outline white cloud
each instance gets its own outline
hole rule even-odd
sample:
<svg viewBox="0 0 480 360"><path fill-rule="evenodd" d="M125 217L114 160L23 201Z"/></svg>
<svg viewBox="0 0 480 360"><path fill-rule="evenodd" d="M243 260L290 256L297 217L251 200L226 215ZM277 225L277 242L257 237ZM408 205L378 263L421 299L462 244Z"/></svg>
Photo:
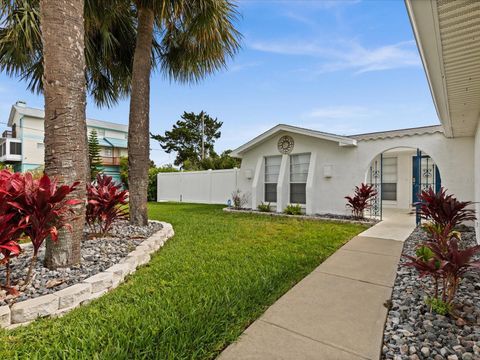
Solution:
<svg viewBox="0 0 480 360"><path fill-rule="evenodd" d="M303 41L287 40L289 41L252 42L247 45L251 48L259 51L287 55L307 56L317 58L320 60L316 67L309 70L318 73L332 72L343 70L351 70L358 74L369 72L416 66L421 65L414 41L405 41L393 44L367 48L361 45L359 42L352 40L347 41L343 40L327 43L322 43L314 41L307 42Z"/></svg>

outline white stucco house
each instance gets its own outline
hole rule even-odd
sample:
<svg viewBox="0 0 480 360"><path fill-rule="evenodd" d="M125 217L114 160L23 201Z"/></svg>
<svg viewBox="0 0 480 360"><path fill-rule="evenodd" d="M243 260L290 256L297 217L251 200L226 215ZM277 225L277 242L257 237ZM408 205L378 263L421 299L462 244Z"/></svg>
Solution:
<svg viewBox="0 0 480 360"><path fill-rule="evenodd" d="M18 100L11 108L10 114L7 122L8 130L3 131L0 141L0 162L11 165L15 171L23 172L36 169L44 164L44 110L31 107L24 102ZM93 129L96 131L101 153L103 172L120 181L120 158L127 155L128 151L127 148L128 126L126 125L93 119L87 119L87 130L89 135Z"/></svg>
<svg viewBox="0 0 480 360"><path fill-rule="evenodd" d="M467 170L465 164L473 164L473 138L445 138L442 126L433 126L348 136L343 136L281 124L271 129L235 150L232 155L243 159L238 179L238 186L241 190L250 194L250 207L255 208L261 203L270 203L278 212L282 212L288 204L301 204L307 214L320 214L324 213L343 214L347 213L344 196L352 193L354 186L363 183L374 184L379 191L380 196L376 216L381 215L381 208L411 209L420 188L424 189L431 186L438 189L442 185L462 199L473 199L473 170ZM462 157L463 165L451 160Z"/></svg>
<svg viewBox="0 0 480 360"><path fill-rule="evenodd" d="M158 199L205 202L227 202L234 187L249 195L248 207L255 208L263 202L270 203L275 211L282 212L289 203L301 204L307 214L319 214L323 213L344 214L348 213L344 196L352 193L355 186L363 182L374 184L380 191L371 215L381 216L382 209L391 208L411 210L419 190L431 187L437 190L442 186L462 200L476 201L480 213L480 71L480 3L475 1L406 0L406 5L441 125L364 134L345 136L282 124L276 126L234 150L232 155L242 159L242 168L223 172L209 171L194 173L159 174ZM477 235L479 229L476 221Z"/></svg>

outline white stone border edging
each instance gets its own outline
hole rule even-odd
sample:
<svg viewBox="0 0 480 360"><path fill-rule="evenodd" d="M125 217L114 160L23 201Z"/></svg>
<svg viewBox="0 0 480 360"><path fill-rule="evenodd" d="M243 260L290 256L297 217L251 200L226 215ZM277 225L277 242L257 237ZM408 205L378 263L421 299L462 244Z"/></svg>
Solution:
<svg viewBox="0 0 480 360"><path fill-rule="evenodd" d="M236 213L240 213L260 215L281 217L302 219L306 220L335 222L346 223L359 224L372 226L377 224L378 222L349 219L335 218L318 216L308 215L293 215L276 212L262 212L257 210L239 209L235 209L226 207L228 208L223 208L223 212Z"/></svg>
<svg viewBox="0 0 480 360"><path fill-rule="evenodd" d="M54 293L41 296L9 305L0 306L0 327L8 329L14 328L20 325L25 325L40 317L55 316L60 316L81 305L87 303L113 289L123 282L126 276L132 273L140 266L149 262L151 254L161 248L169 238L173 237L174 233L172 225L164 222L160 222L163 227L141 243L131 252L117 264L76 284L70 286Z"/></svg>

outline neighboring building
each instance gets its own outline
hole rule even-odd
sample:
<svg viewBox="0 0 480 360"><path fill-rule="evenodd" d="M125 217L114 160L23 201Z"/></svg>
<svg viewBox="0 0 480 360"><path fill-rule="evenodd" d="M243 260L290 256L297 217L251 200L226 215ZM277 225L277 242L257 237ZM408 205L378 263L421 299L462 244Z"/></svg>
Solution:
<svg viewBox="0 0 480 360"><path fill-rule="evenodd" d="M25 172L26 171L36 169L44 164L44 111L42 110L29 107L23 102L19 102L12 106L8 122L8 126L12 129L4 131L0 143L0 162L11 164L15 171ZM115 123L91 119L87 119L87 128L89 136L92 129L96 130L101 149L101 155L103 164L104 172L120 181L120 158L127 155L127 144L128 126Z"/></svg>

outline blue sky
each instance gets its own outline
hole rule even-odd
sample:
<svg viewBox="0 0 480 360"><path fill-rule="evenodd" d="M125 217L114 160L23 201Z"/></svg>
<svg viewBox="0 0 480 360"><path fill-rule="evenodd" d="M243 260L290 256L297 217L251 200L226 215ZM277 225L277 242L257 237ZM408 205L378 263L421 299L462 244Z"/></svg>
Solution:
<svg viewBox="0 0 480 360"><path fill-rule="evenodd" d="M179 85L164 79L161 73L154 74L152 80L151 113L151 129L153 133L161 133L170 128L184 111L206 112L224 122L221 139L217 142L216 151L235 148L278 123L285 123L340 134L349 134L437 124L437 118L403 1L308 1L244 0L238 2L241 15L237 26L243 35L242 49L226 70L215 74L197 85ZM26 100L29 106L43 107L43 98L25 91L25 83L0 75L0 122L6 123L11 105L18 99ZM87 107L87 117L122 123L128 123L129 103L126 99L113 108L96 108L91 101ZM151 142L151 158L159 165L173 162L175 155L164 153L156 142Z"/></svg>

